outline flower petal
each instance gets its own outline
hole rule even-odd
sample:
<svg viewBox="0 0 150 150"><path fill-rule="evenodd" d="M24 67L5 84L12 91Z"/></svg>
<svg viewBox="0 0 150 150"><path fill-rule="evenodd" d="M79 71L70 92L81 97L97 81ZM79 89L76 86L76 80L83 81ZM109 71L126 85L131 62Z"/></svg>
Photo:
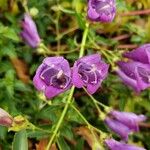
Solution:
<svg viewBox="0 0 150 150"><path fill-rule="evenodd" d="M142 121L145 121L146 119L147 118L143 115L137 115L133 113L129 112L131 113L127 112L112 111L109 113L120 122L124 124L130 128L131 130L135 131L139 131L139 127L138 123Z"/></svg>
<svg viewBox="0 0 150 150"><path fill-rule="evenodd" d="M79 75L78 70L77 62L75 62L73 67L72 70L72 82L75 87L80 88L81 88L85 85L81 79Z"/></svg>
<svg viewBox="0 0 150 150"><path fill-rule="evenodd" d="M133 50L130 52L125 53L124 56L125 57L129 58L133 60L138 61L142 63L150 64L150 44L145 44L140 47L134 50Z"/></svg>
<svg viewBox="0 0 150 150"><path fill-rule="evenodd" d="M105 119L105 122L111 130L118 134L120 136L121 136L122 139L126 141L128 140L128 135L131 131L129 128L120 122L116 120L112 119L108 117Z"/></svg>
<svg viewBox="0 0 150 150"><path fill-rule="evenodd" d="M113 139L106 139L105 142L107 146L110 150L146 150L146 149L132 145L127 144L119 142Z"/></svg>

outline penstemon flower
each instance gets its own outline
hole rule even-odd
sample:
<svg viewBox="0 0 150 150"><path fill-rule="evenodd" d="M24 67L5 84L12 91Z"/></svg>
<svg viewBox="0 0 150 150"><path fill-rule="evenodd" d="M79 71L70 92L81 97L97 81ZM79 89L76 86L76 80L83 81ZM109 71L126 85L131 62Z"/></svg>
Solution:
<svg viewBox="0 0 150 150"><path fill-rule="evenodd" d="M105 143L110 150L146 150L146 149L132 145L127 144L119 142L113 139L107 139L106 138Z"/></svg>
<svg viewBox="0 0 150 150"><path fill-rule="evenodd" d="M25 14L24 16L24 20L22 21L22 25L23 31L21 33L22 38L24 39L27 44L33 48L39 47L37 46L39 45L41 40L38 34L37 28L36 25L29 14Z"/></svg>
<svg viewBox="0 0 150 150"><path fill-rule="evenodd" d="M146 119L147 118L143 115L137 115L133 113L125 112L121 112L113 110L113 111L110 112L108 117L106 117L105 122L111 130L115 132L116 133L121 136L122 139L126 141L128 138L128 134L132 133L130 132L135 132L139 131L139 122L145 121Z"/></svg>
<svg viewBox="0 0 150 150"><path fill-rule="evenodd" d="M10 127L11 126L13 122L13 118L4 110L0 108L0 125Z"/></svg>
<svg viewBox="0 0 150 150"><path fill-rule="evenodd" d="M134 61L128 62L119 61L121 62L118 62L119 69L116 71L117 73L126 85L127 85L133 88L136 92L140 92L140 91L145 89L149 87L150 87L150 66L149 64L145 64L138 62Z"/></svg>
<svg viewBox="0 0 150 150"><path fill-rule="evenodd" d="M101 58L99 54L95 54L87 56L81 58L75 62L73 67L72 74L72 82L77 88L81 88L85 86L86 87L88 92L91 94L95 93L99 87L100 87L102 82L106 77L108 73L108 70L109 66L101 60Z"/></svg>
<svg viewBox="0 0 150 150"><path fill-rule="evenodd" d="M150 87L150 44L146 44L130 52L126 52L124 55L124 57L131 59L131 60L127 62L123 62L123 61L118 62L119 69L116 71L125 84L131 87L137 92L141 92L143 90L148 89L146 88Z"/></svg>
<svg viewBox="0 0 150 150"><path fill-rule="evenodd" d="M89 0L88 3L88 15L89 19L91 19L93 21L107 22L111 22L114 18L116 13L116 4L115 0Z"/></svg>
<svg viewBox="0 0 150 150"><path fill-rule="evenodd" d="M42 91L44 92L46 97L49 98L51 98L67 90L71 87L71 70L68 61L62 57L48 57L44 59L42 64L39 66L33 79L33 83L36 88L40 91Z"/></svg>

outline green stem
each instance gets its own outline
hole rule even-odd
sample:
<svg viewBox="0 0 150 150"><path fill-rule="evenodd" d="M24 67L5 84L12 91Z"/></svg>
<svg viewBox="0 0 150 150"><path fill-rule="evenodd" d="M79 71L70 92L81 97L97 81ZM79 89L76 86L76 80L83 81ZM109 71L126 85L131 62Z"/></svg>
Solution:
<svg viewBox="0 0 150 150"><path fill-rule="evenodd" d="M89 23L86 23L86 28L85 28L82 40L80 51L79 58L83 56L84 54L84 49L87 37L89 27Z"/></svg>
<svg viewBox="0 0 150 150"><path fill-rule="evenodd" d="M89 94L87 90L83 87L84 90L91 99L93 102L95 106L99 112L99 113L103 113L100 109L98 105L99 105L104 108L105 111L108 112L112 109L111 108L98 101L90 94Z"/></svg>
<svg viewBox="0 0 150 150"><path fill-rule="evenodd" d="M63 121L69 107L72 100L73 95L75 87L73 85L72 87L69 94L68 98L63 111L57 123L53 133L46 148L46 150L49 150L56 136ZM81 47L79 55L79 58L83 56L84 54L84 47L86 42L88 31L89 24L86 24L86 27L84 31L82 40Z"/></svg>

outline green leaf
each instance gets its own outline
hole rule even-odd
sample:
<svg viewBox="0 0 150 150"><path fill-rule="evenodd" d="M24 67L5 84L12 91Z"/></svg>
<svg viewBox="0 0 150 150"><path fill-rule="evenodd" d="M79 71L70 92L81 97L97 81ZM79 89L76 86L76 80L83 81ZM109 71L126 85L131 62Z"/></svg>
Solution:
<svg viewBox="0 0 150 150"><path fill-rule="evenodd" d="M0 127L0 139L3 140L6 138L7 132L8 131L7 127L1 126Z"/></svg>
<svg viewBox="0 0 150 150"><path fill-rule="evenodd" d="M66 150L71 150L67 143L66 142L63 137L59 137L58 139L58 143L59 149Z"/></svg>
<svg viewBox="0 0 150 150"><path fill-rule="evenodd" d="M16 150L28 150L28 143L26 130L22 130L18 132L17 132L14 137L13 146L13 148L11 149Z"/></svg>

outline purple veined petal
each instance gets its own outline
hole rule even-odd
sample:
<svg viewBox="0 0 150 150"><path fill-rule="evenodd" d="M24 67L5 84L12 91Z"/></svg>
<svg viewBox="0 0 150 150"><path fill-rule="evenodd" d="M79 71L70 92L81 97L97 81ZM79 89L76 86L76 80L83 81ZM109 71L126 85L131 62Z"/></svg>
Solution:
<svg viewBox="0 0 150 150"><path fill-rule="evenodd" d="M102 61L100 62L102 63L99 63L95 64L96 67L99 72L102 79L105 79L107 77L108 73L109 65L107 64Z"/></svg>
<svg viewBox="0 0 150 150"><path fill-rule="evenodd" d="M46 86L45 92L45 96L49 99L50 99L58 95L59 94L64 92L64 90L63 89L59 89L52 86L48 86L47 88Z"/></svg>
<svg viewBox="0 0 150 150"><path fill-rule="evenodd" d="M70 76L71 75L71 71L68 61L62 57L58 56L56 57L48 57L43 60L43 64L44 63L49 66L53 66L57 68L58 69L62 69L66 75Z"/></svg>
<svg viewBox="0 0 150 150"><path fill-rule="evenodd" d="M127 141L128 140L128 136L132 131L126 126L120 122L116 120L112 119L108 117L105 119L105 122L110 129L117 134L124 140Z"/></svg>
<svg viewBox="0 0 150 150"><path fill-rule="evenodd" d="M90 84L87 85L87 90L89 94L93 94L98 90L101 85L101 82L103 81L98 82L98 83L94 85Z"/></svg>
<svg viewBox="0 0 150 150"><path fill-rule="evenodd" d="M114 19L116 12L116 6L115 2L116 4L115 0L89 0L88 5L88 15L89 19L90 19L94 21L106 22L110 22Z"/></svg>
<svg viewBox="0 0 150 150"><path fill-rule="evenodd" d="M91 55L85 56L79 59L78 62L83 62L89 64L95 64L100 62L101 58L102 57L98 54L93 54Z"/></svg>
<svg viewBox="0 0 150 150"><path fill-rule="evenodd" d="M42 64L38 67L38 68L35 75L33 79L33 83L37 90L42 91L44 91L46 87L46 85L42 80L40 76L42 71L44 70L46 66Z"/></svg>
<svg viewBox="0 0 150 150"><path fill-rule="evenodd" d="M92 0L89 0L88 9L88 17L91 19L96 20L99 16L99 14L94 10L96 9L93 9L91 5L92 5L91 2L92 4Z"/></svg>
<svg viewBox="0 0 150 150"><path fill-rule="evenodd" d="M145 44L140 47L129 52L127 52L122 56L129 58L133 60L138 61L142 63L150 64L150 44Z"/></svg>
<svg viewBox="0 0 150 150"><path fill-rule="evenodd" d="M137 85L137 81L127 76L123 71L119 70L116 71L119 76L122 80L127 86L131 86L136 92L140 92L139 86L138 88Z"/></svg>
<svg viewBox="0 0 150 150"><path fill-rule="evenodd" d="M127 112L112 111L109 113L116 119L120 122L127 126L132 130L135 131L139 131L139 127L138 123L146 120L146 117L143 115L137 115L133 113L129 112L131 113Z"/></svg>
<svg viewBox="0 0 150 150"><path fill-rule="evenodd" d="M72 81L73 85L74 85L78 88L82 88L85 84L84 83L81 79L80 74L79 76L78 69L77 62L75 62L73 67L72 70Z"/></svg>
<svg viewBox="0 0 150 150"><path fill-rule="evenodd" d="M107 139L106 138L105 143L110 150L147 150L143 148L142 147L138 147L136 146L123 143L117 141L113 139Z"/></svg>
<svg viewBox="0 0 150 150"><path fill-rule="evenodd" d="M132 84L132 82L128 83L127 84L131 86L138 92L140 92L142 90L147 89L145 88L150 87L150 68L148 64L145 64L138 62L133 61L129 62L124 62L120 61L119 63L118 61L119 68L120 66L120 71L116 71L119 73L117 74L121 74L121 70L127 77L132 79L136 81L136 86L134 87L130 84ZM125 81L125 77L124 80L122 77L123 81ZM121 78L121 75L120 76Z"/></svg>

